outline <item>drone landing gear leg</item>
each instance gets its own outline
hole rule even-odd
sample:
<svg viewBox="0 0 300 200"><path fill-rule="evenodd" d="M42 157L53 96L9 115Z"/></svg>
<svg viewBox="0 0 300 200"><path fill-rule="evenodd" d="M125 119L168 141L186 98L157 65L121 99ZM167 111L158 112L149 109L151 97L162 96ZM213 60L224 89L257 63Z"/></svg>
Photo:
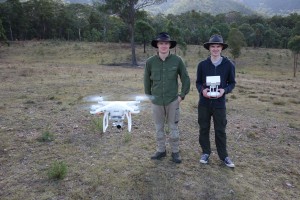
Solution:
<svg viewBox="0 0 300 200"><path fill-rule="evenodd" d="M131 113L130 112L126 112L126 114L128 125L128 131L131 132L132 121L131 118Z"/></svg>
<svg viewBox="0 0 300 200"><path fill-rule="evenodd" d="M103 134L105 132L108 126L109 116L109 112L105 112L104 114L103 121Z"/></svg>

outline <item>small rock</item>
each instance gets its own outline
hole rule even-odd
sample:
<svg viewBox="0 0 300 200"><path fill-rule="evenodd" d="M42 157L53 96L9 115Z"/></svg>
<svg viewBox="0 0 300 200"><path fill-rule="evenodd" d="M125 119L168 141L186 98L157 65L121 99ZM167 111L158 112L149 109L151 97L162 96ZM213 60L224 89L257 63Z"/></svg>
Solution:
<svg viewBox="0 0 300 200"><path fill-rule="evenodd" d="M286 186L291 187L293 187L293 185L291 184L292 183L286 182Z"/></svg>

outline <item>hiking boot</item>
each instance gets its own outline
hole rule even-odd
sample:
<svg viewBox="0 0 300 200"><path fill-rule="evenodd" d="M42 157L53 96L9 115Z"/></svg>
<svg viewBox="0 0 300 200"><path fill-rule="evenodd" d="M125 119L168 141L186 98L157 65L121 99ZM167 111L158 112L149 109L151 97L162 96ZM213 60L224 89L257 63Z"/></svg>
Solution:
<svg viewBox="0 0 300 200"><path fill-rule="evenodd" d="M233 162L231 161L229 157L226 157L224 160L224 164L229 167L232 168L236 167L235 166Z"/></svg>
<svg viewBox="0 0 300 200"><path fill-rule="evenodd" d="M166 151L162 152L157 152L150 158L153 160L158 160L164 157L166 157Z"/></svg>
<svg viewBox="0 0 300 200"><path fill-rule="evenodd" d="M175 153L172 153L172 161L176 163L181 163L182 161L181 160L181 156L180 158L179 152Z"/></svg>
<svg viewBox="0 0 300 200"><path fill-rule="evenodd" d="M202 154L202 155L199 162L205 164L207 164L209 160L210 155L208 154Z"/></svg>

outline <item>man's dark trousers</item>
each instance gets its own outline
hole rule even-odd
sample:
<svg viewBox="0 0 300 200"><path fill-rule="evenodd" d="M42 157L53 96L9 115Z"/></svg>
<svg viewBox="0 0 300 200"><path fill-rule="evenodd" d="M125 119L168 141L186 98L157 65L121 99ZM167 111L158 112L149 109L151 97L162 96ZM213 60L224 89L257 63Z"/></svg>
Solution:
<svg viewBox="0 0 300 200"><path fill-rule="evenodd" d="M205 154L211 154L210 138L210 133L211 117L213 118L215 133L215 141L219 158L223 161L228 155L226 147L226 133L225 131L227 122L226 115L226 109L224 108L219 108L207 107L200 105L198 107L198 123L200 127L199 134L199 143L202 149L202 153Z"/></svg>

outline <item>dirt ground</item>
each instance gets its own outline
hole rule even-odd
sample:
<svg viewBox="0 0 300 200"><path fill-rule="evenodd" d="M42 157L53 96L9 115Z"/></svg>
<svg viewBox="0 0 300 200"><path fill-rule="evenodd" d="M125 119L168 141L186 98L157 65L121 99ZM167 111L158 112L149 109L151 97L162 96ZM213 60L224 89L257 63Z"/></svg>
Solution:
<svg viewBox="0 0 300 200"><path fill-rule="evenodd" d="M213 151L209 165L199 165L200 148L198 142L197 107L198 95L194 85L196 68L192 66L188 68L192 83L191 92L181 104L181 120L179 126L181 137L180 151L184 162L178 165L170 161L170 151L163 161L153 161L149 158L155 151L154 127L151 116L150 101L141 102L141 113L133 116L133 126L131 134L125 129L110 128L103 134L94 124L98 117L89 114L88 105L83 98L92 95L100 95L110 100L132 100L135 95L143 94L143 66L133 68L129 66L108 65L115 57L106 57L101 44L93 45L89 43L68 44L36 43L17 43L9 47L1 47L0 52L0 186L0 199L152 199L270 199L287 200L300 198L300 124L299 120L300 106L299 95L300 89L299 78L293 78L280 67L274 68L256 67L256 71L248 72L246 67L237 70L237 85L233 93L227 96L227 106L228 120L227 133L229 154L237 167L233 170L228 168L218 159L214 143L213 126L211 132L211 140ZM67 166L67 174L63 180L52 180L46 174L54 161L64 161ZM55 139L44 142L38 139L46 132L51 133ZM120 49L118 53L125 61L129 58ZM238 61L246 65L248 56ZM117 49L114 45L110 50L116 54ZM144 61L140 56L140 64ZM185 56L190 64L189 57Z"/></svg>

